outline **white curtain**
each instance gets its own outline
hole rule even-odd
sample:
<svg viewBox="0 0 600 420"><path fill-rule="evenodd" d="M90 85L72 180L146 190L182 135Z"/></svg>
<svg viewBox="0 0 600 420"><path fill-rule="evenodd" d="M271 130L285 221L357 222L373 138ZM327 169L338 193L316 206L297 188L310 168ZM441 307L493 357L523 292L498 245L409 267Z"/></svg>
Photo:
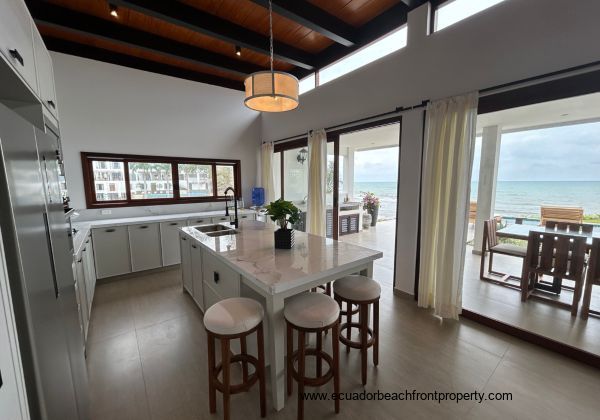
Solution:
<svg viewBox="0 0 600 420"><path fill-rule="evenodd" d="M438 317L457 319L462 309L462 282L467 226L466 221L470 189L469 183L474 147L478 97L477 92L471 94L435 101L427 107L421 207L421 227L420 273L418 305L422 307L433 307Z"/></svg>
<svg viewBox="0 0 600 420"><path fill-rule="evenodd" d="M273 145L272 141L267 143L263 143L261 149L261 183L265 193L265 203L267 204L275 200L274 182L273 163Z"/></svg>
<svg viewBox="0 0 600 420"><path fill-rule="evenodd" d="M327 139L325 129L310 131L308 138L308 150L309 154L308 161L309 170L308 185L308 199L306 229L307 232L315 235L326 236L326 174L327 152Z"/></svg>

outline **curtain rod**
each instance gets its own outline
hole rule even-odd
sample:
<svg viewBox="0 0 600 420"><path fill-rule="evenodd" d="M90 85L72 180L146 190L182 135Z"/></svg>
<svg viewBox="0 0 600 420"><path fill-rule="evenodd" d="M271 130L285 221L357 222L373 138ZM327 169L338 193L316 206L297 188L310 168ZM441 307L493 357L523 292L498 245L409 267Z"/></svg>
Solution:
<svg viewBox="0 0 600 420"><path fill-rule="evenodd" d="M333 130L347 127L349 128L360 123L365 122L371 120L376 120L388 116L405 112L416 109L422 108L427 106L430 101L428 100L424 100L419 104L411 106L405 107L398 107L394 110L356 120L346 123L336 125L325 128L325 131L329 131ZM280 143L299 139L303 138L307 136L306 134L300 134L273 141L272 143ZM309 130L308 133L312 132L314 130Z"/></svg>

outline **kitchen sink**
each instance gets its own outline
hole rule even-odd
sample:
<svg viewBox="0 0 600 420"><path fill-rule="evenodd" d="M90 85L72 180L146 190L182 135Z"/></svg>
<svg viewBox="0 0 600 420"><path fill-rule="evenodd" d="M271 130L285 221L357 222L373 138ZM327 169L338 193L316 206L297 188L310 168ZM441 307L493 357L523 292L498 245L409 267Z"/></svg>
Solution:
<svg viewBox="0 0 600 420"><path fill-rule="evenodd" d="M203 233L215 232L224 231L230 231L235 229L231 228L230 228L226 226L218 224L214 224L216 225L208 225L195 227L195 229Z"/></svg>
<svg viewBox="0 0 600 420"><path fill-rule="evenodd" d="M217 231L211 232L206 232L205 234L210 237L215 237L228 235L237 234L238 232L237 230L233 229L228 229L224 230Z"/></svg>

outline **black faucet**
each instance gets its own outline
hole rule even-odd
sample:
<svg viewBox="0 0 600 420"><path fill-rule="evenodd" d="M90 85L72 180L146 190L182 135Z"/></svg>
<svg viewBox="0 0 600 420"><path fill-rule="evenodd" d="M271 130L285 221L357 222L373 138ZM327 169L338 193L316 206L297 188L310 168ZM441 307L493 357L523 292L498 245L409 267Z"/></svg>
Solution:
<svg viewBox="0 0 600 420"><path fill-rule="evenodd" d="M233 194L234 208L235 215L234 216L234 221L229 224L234 226L237 229L239 226L238 215L237 200L237 196L235 190L231 187L229 187L225 190L224 195L227 195L230 190ZM228 203L228 200L226 200L226 216L229 216L229 211L227 203Z"/></svg>

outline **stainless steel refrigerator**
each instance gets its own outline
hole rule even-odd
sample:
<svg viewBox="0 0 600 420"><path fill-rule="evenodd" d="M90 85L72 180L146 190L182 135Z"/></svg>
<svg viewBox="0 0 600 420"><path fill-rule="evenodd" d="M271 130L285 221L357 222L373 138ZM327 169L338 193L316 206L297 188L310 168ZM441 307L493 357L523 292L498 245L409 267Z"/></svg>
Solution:
<svg viewBox="0 0 600 420"><path fill-rule="evenodd" d="M32 419L88 419L87 378L82 334L78 313L75 285L71 267L73 259L69 228L64 212L59 182L60 149L58 137L49 129L42 131L0 103L0 226L14 310L29 407Z"/></svg>

